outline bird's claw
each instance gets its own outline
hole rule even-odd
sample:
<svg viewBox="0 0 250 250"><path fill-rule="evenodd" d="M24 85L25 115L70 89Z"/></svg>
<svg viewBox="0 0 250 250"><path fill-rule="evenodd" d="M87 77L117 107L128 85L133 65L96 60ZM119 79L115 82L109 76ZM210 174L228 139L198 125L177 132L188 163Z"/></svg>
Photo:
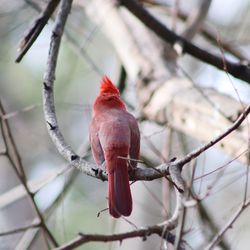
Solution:
<svg viewBox="0 0 250 250"><path fill-rule="evenodd" d="M99 166L100 170L105 171L106 171L106 162L105 161L100 165Z"/></svg>

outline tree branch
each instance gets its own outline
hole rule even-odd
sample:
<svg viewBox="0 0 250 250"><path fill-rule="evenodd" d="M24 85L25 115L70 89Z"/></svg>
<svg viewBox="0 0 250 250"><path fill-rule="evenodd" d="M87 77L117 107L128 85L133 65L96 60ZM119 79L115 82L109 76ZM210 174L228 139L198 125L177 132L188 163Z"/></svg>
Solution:
<svg viewBox="0 0 250 250"><path fill-rule="evenodd" d="M182 195L175 188L176 194L176 203L175 210L171 218L159 224L153 226L149 226L141 229L137 229L129 232L117 234L108 235L96 234L82 234L81 232L79 236L66 244L59 247L57 250L66 250L73 249L79 246L89 242L103 242L118 241L123 242L121 240L138 237L142 237L146 241L147 237L153 234L157 234L159 236L174 245L175 240L175 236L169 232L177 227L178 217L181 211L182 203ZM182 240L179 248L180 250L184 249L183 242Z"/></svg>
<svg viewBox="0 0 250 250"><path fill-rule="evenodd" d="M177 163L180 164L182 166L189 162L193 159L199 156L200 154L208 149L220 141L235 130L238 129L242 122L243 122L250 112L250 105L248 105L244 112L242 112L238 119L234 122L232 126L230 127L224 132L200 148L196 150L195 150L189 154Z"/></svg>
<svg viewBox="0 0 250 250"><path fill-rule="evenodd" d="M41 223L35 223L27 226L25 226L11 230L3 232L0 232L0 237L3 236L5 236L18 233L23 232L29 229L40 227L41 227Z"/></svg>
<svg viewBox="0 0 250 250"><path fill-rule="evenodd" d="M7 157L15 172L19 180L22 184L31 202L33 208L36 213L39 220L39 225L40 223L41 227L49 238L53 244L54 246L58 246L58 244L56 240L49 230L37 205L34 198L34 195L30 190L27 184L27 180L19 153L16 146L7 120L0 118L1 124L2 136L3 136L6 149L6 157ZM1 117L5 115L5 111L2 104L0 99L0 117ZM14 157L12 157L9 151L10 147L15 150L13 151ZM9 145L7 139L7 138L9 138ZM18 158L17 162L14 160Z"/></svg>
<svg viewBox="0 0 250 250"><path fill-rule="evenodd" d="M76 238L69 242L64 245L60 246L57 250L68 250L73 249L89 242L105 242L118 241L122 242L125 239L140 237L144 240L143 241L147 240L147 237L152 235L155 234L165 239L169 242L173 244L176 237L167 230L163 231L164 230L164 226L152 226L150 227L136 230L129 232L117 234L108 235L96 234L84 234L80 233L80 235ZM179 249L183 249L185 248L181 246Z"/></svg>
<svg viewBox="0 0 250 250"><path fill-rule="evenodd" d="M225 225L214 237L212 240L205 249L206 250L210 250L214 249L214 247L218 244L222 237L226 232L227 230L231 228L233 224L247 207L250 205L250 199L249 199L240 206L240 207Z"/></svg>
<svg viewBox="0 0 250 250"><path fill-rule="evenodd" d="M21 41L19 47L19 52L17 57L15 61L17 63L19 63L35 41L38 37L41 32L56 8L60 1L61 0L50 0L43 11L42 12L37 18L34 22L30 29L29 29L27 33Z"/></svg>
<svg viewBox="0 0 250 250"><path fill-rule="evenodd" d="M125 7L139 19L149 28L160 37L165 41L173 46L177 45L181 45L182 53L187 53L198 59L215 67L221 70L227 70L227 72L233 76L242 80L246 82L250 83L250 68L247 66L239 63L235 63L225 59L225 65L221 56L210 53L206 50L202 49L195 45L191 43L182 37L176 34L170 30L154 17L139 4L133 0L119 0L120 4ZM226 63L226 69L224 68Z"/></svg>
<svg viewBox="0 0 250 250"><path fill-rule="evenodd" d="M220 43L224 50L228 52L228 53L241 60L242 61L248 61L250 60L246 57L248 56L244 54L237 48L230 43L224 40L221 40ZM203 24L200 30L202 36L212 43L214 45L218 45L218 35L211 27L204 23ZM181 20L185 21L188 19L188 15L182 11L180 10L179 9L178 16ZM169 10L168 12L170 12ZM168 8L167 9L168 11Z"/></svg>
<svg viewBox="0 0 250 250"><path fill-rule="evenodd" d="M203 25L203 23L206 17L210 7L212 0L203 0L198 4L200 4L199 7L193 10L187 20L187 26L183 34L182 35L185 39L190 40L195 36L195 34L199 32Z"/></svg>

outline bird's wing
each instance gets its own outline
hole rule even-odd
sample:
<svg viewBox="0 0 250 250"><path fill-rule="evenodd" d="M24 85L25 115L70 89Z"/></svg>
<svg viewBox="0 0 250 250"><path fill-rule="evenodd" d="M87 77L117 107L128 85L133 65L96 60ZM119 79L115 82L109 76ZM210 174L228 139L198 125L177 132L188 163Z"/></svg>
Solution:
<svg viewBox="0 0 250 250"><path fill-rule="evenodd" d="M135 159L137 160L139 159L140 147L140 133L137 121L136 120L130 113L129 115L129 119L130 129L131 135L130 148L129 152L130 156L131 159ZM133 166L131 167L136 167L137 163L136 161L132 161L129 163Z"/></svg>
<svg viewBox="0 0 250 250"><path fill-rule="evenodd" d="M90 125L90 141L92 153L95 160L98 165L101 165L104 161L105 160L104 157L103 149L102 149L99 138L99 128L98 128L96 120L95 121L94 117Z"/></svg>

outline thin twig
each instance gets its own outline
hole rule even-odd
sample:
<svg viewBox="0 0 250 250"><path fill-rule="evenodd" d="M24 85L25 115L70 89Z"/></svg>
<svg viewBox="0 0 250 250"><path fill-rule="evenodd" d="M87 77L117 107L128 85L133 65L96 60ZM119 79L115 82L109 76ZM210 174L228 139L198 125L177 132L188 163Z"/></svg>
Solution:
<svg viewBox="0 0 250 250"><path fill-rule="evenodd" d="M182 35L188 40L190 40L199 32L203 25L203 23L206 17L210 7L212 0L203 0L199 2L199 7L193 10L187 20L187 26L183 34ZM179 13L178 11L177 15Z"/></svg>
<svg viewBox="0 0 250 250"><path fill-rule="evenodd" d="M169 213L171 210L171 204L170 200L171 194L171 186L169 182L164 178L163 180L162 178L162 204L163 202L162 209L162 214L164 218L168 218L169 217ZM164 139L164 143L162 147L162 155L163 155L165 159L170 159L172 155L173 143L174 142L173 137L174 131L172 128L168 128L167 133L167 137L165 141Z"/></svg>
<svg viewBox="0 0 250 250"><path fill-rule="evenodd" d="M174 3L174 5L172 9L172 29L173 31L177 31L177 19L180 5L180 1L179 0L175 0Z"/></svg>
<svg viewBox="0 0 250 250"><path fill-rule="evenodd" d="M20 155L17 149L17 147L12 135L8 121L4 121L3 118L6 114L6 113L2 104L1 99L0 101L0 119L3 127L2 129L4 140L4 142L6 146L6 154L9 155L10 153L10 151L7 145L9 143L10 144L13 151L13 152L14 159L12 160L16 163L14 165L20 177L25 183L26 179Z"/></svg>
<svg viewBox="0 0 250 250"><path fill-rule="evenodd" d="M187 53L196 58L219 69L224 71L224 66L222 58L218 55L214 55L206 50L202 49L173 32L164 25L159 21L139 4L133 0L119 0L120 4L125 7L139 19L149 28L160 37L165 41L175 47L178 45L178 47L181 47L181 53ZM240 63L236 63L226 60L227 70L229 74L246 82L250 83L250 68L246 65Z"/></svg>
<svg viewBox="0 0 250 250"><path fill-rule="evenodd" d="M26 231L26 230L34 228L41 227L41 224L40 223L37 223L33 224L25 226L18 228L3 232L0 232L0 237L3 236L11 235L14 234Z"/></svg>
<svg viewBox="0 0 250 250"><path fill-rule="evenodd" d="M217 232L218 230L217 223L214 218L209 212L205 206L202 202L197 202L197 208L201 225L207 225L210 230L210 232ZM231 248L229 244L222 236L220 244L220 247L224 250L230 250ZM206 235L205 233L205 236L209 242L211 240L210 235ZM206 232L205 230L204 233Z"/></svg>
<svg viewBox="0 0 250 250"><path fill-rule="evenodd" d="M69 242L64 245L60 246L57 250L66 250L73 249L81 245L85 244L89 242L105 242L118 241L122 242L122 240L132 238L138 237L142 237L144 241L147 240L147 237L153 234L156 234L171 243L174 244L175 239L174 235L169 232L174 229L177 225L178 218L180 211L182 195L175 188L177 197L176 198L176 205L175 210L171 218L159 224L152 226L146 227L142 229L136 229L132 231L124 233L108 235L98 234L82 234L76 238ZM185 248L182 243L179 248L180 250Z"/></svg>
<svg viewBox="0 0 250 250"><path fill-rule="evenodd" d="M20 114L21 113L25 112L30 111L42 105L40 104L32 104L34 105L29 105L25 107L20 110L15 111L11 112L8 113L4 115L0 115L0 119L9 119L14 117Z"/></svg>
<svg viewBox="0 0 250 250"><path fill-rule="evenodd" d="M230 127L224 132L200 148L192 152L186 156L181 160L176 163L176 164L180 164L182 166L189 162L193 159L199 156L200 154L208 149L220 141L231 133L235 130L238 129L241 124L246 118L247 116L250 112L250 106L249 104L234 123L233 123L231 127Z"/></svg>
<svg viewBox="0 0 250 250"><path fill-rule="evenodd" d="M35 194L37 193L43 188L70 169L69 166L65 166L56 171L54 171L43 176L27 182L27 184L32 193ZM1 209L13 203L26 196L27 194L26 190L24 189L22 184L19 185L11 189L0 195L0 209Z"/></svg>
<svg viewBox="0 0 250 250"><path fill-rule="evenodd" d="M221 45L224 49L226 51L230 54L239 59L242 61L244 61L249 62L249 58L247 57L246 53L244 54L238 49L229 42L224 40L221 40ZM200 31L202 36L209 41L214 45L217 45L217 33L210 27L207 24L203 23L203 24ZM188 19L188 15L185 13L180 9L178 13L178 17L182 20L185 21ZM168 9L170 8L166 8L167 12L171 12L171 8L170 11Z"/></svg>
<svg viewBox="0 0 250 250"><path fill-rule="evenodd" d="M38 37L51 16L56 8L60 1L61 0L50 0L43 11L42 12L39 16L34 22L32 26L24 37L20 43L19 48L19 53L15 61L17 63L21 61L23 57L27 52Z"/></svg>
<svg viewBox="0 0 250 250"><path fill-rule="evenodd" d="M52 213L52 211L53 213L60 203L60 202L62 199L61 193L63 193L65 195L69 190L71 186L77 175L77 171L71 171L67 179L62 188L61 192L57 194L57 196L53 202L43 211L44 217L46 220L50 218ZM33 240L36 236L38 232L38 230L31 229L33 230L28 229L22 237L18 243L18 244L16 247L16 249L29 249L31 244Z"/></svg>
<svg viewBox="0 0 250 250"><path fill-rule="evenodd" d="M206 250L211 250L218 244L222 237L226 232L227 230L231 228L234 223L242 213L250 204L250 199L249 199L239 207L239 208L227 223L221 229L214 237L212 240L205 249Z"/></svg>
<svg viewBox="0 0 250 250"><path fill-rule="evenodd" d="M175 249L176 250L178 250L182 239L185 223L187 211L187 207L183 205L179 218L178 226L176 230L176 240L174 245ZM190 197L191 190L194 178L197 161L196 160L192 163L191 164L191 176L187 189L187 193L184 195L186 196L185 200L188 200ZM185 202L184 200L183 203Z"/></svg>
<svg viewBox="0 0 250 250"><path fill-rule="evenodd" d="M104 74L102 70L95 62L89 54L87 50L82 46L80 47L77 42L76 38L72 35L66 30L65 30L64 34L66 39L72 47L77 55L81 55L82 59L83 57L91 67L96 73L99 76L105 75Z"/></svg>
<svg viewBox="0 0 250 250"><path fill-rule="evenodd" d="M54 246L58 246L58 244L54 237L51 233L46 225L42 215L34 199L34 195L30 190L27 184L27 180L22 163L20 155L18 151L9 126L8 120L0 119L3 128L4 125L5 129L6 130L2 129L3 133L2 136L3 136L6 148L6 155L14 170L19 180L22 184L27 193L32 205L32 206L36 213L39 219L41 226L42 229L44 230ZM0 99L0 115L3 116L6 114ZM9 146L14 150L14 158L18 160L13 159L9 152ZM9 141L9 145L8 145L8 140Z"/></svg>
<svg viewBox="0 0 250 250"><path fill-rule="evenodd" d="M64 33L66 41L70 44L73 50L76 54L82 56L79 58L83 58L91 67L96 73L96 74L100 76L104 75L104 74L101 69L95 62L91 57L87 51L85 50L84 46L80 46L76 39L66 30L65 29ZM42 11L42 8L35 2L28 0L23 0L28 4L34 9L39 12ZM54 20L53 16L52 15L51 19ZM87 42L83 43L86 44L86 43ZM87 41L89 40L88 38Z"/></svg>
<svg viewBox="0 0 250 250"><path fill-rule="evenodd" d="M235 157L231 159L227 162L221 166L217 168L206 173L202 173L201 175L194 178L194 181L196 181L203 178L207 176L209 176L215 173L216 173L216 172L228 167L229 165L242 156L246 154L249 154L249 148L246 149L240 153Z"/></svg>
<svg viewBox="0 0 250 250"><path fill-rule="evenodd" d="M216 103L212 101L210 97L205 92L203 88L199 86L185 70L177 63L176 65L177 69L181 71L186 78L188 78L193 85L194 87L202 96L213 109L219 114L226 119L231 123L233 122L233 118L227 115L226 114L220 107L216 106Z"/></svg>

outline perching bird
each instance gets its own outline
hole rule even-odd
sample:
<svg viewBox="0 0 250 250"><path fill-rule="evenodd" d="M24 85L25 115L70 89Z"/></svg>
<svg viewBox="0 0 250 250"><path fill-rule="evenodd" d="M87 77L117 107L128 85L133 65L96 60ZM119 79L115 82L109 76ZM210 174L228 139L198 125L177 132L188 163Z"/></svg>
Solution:
<svg viewBox="0 0 250 250"><path fill-rule="evenodd" d="M90 127L90 140L92 152L95 161L100 167L105 162L108 175L108 198L109 212L113 217L118 218L121 216L129 216L132 211L132 200L130 188L128 171L131 167L135 168L137 164L136 160L139 159L140 143L140 134L137 122L133 115L127 111L124 103L120 98L119 91L113 84L108 77L104 76L101 82L100 92L94 103L93 110L93 115ZM128 159L136 159L129 161Z"/></svg>

